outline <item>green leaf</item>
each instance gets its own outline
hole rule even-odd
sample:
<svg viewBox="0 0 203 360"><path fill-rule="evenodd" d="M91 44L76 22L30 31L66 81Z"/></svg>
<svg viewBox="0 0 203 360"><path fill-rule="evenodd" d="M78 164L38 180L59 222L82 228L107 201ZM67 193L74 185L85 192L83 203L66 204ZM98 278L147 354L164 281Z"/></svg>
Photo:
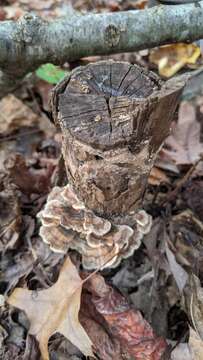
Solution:
<svg viewBox="0 0 203 360"><path fill-rule="evenodd" d="M39 67L36 71L36 75L41 79L48 82L48 83L55 84L59 82L67 73L67 72L63 70L59 67L54 65L55 64L48 63Z"/></svg>

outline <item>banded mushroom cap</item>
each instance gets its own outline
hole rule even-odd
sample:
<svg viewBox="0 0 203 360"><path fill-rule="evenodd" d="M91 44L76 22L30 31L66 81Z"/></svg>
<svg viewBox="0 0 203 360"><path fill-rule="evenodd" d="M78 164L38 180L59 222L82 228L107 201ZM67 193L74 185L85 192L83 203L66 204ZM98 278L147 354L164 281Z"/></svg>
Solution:
<svg viewBox="0 0 203 360"><path fill-rule="evenodd" d="M126 258L133 254L134 250L139 247L144 233L148 231L151 221L151 217L142 210L140 216L136 213L134 217L134 222L133 226L113 224L107 219L98 216L88 209L86 209L83 203L79 200L69 184L61 188L57 187L53 188L47 200L45 207L38 215L41 220L42 225L40 229L40 235L44 242L48 244L53 251L58 252L65 252L69 249L77 250L82 256L82 262L85 269L90 269L110 267L114 267L118 265L122 258ZM136 217L139 217L139 225L137 222Z"/></svg>

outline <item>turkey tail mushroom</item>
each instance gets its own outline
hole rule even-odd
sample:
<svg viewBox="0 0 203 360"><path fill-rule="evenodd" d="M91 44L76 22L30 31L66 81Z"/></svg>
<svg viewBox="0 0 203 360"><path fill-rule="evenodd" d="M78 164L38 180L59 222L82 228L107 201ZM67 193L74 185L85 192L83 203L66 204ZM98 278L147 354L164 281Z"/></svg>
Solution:
<svg viewBox="0 0 203 360"><path fill-rule="evenodd" d="M53 251L65 253L69 248L76 250L82 255L82 261L85 268L90 270L91 269L109 267L115 267L120 263L121 259L130 256L140 245L141 239L151 223L151 216L141 209L140 219L137 212L134 215L134 222L133 226L115 224L108 220L98 216L90 210L85 208L84 204L79 201L69 184L61 188L53 188L49 196L45 207L38 215L42 223L40 230L40 235L45 243L48 243ZM136 217L139 217L139 225L137 222ZM80 202L81 206L77 206Z"/></svg>

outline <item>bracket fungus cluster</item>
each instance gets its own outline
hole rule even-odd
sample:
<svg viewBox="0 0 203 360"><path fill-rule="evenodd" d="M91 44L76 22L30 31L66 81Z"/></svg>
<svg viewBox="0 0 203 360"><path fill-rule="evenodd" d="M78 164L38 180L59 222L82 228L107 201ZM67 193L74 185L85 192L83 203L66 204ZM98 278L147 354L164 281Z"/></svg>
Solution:
<svg viewBox="0 0 203 360"><path fill-rule="evenodd" d="M44 209L39 213L42 223L40 234L43 240L51 245L52 250L66 252L68 248L75 249L81 253L83 265L86 269L113 267L117 266L122 259L131 255L139 246L143 235L150 231L151 217L142 208L142 202L149 174L155 160L157 152L168 134L170 126L184 83L175 79L170 80L164 83L154 74L138 66L122 62L102 61L97 63L77 68L55 88L52 98L52 110L55 121L62 131L62 151L69 183L63 187L55 187L50 194Z"/></svg>
<svg viewBox="0 0 203 360"><path fill-rule="evenodd" d="M120 260L133 254L134 250L138 248L143 235L148 232L151 226L151 216L142 210L130 214L131 220L131 226L114 224L109 220L96 215L94 212L86 208L83 202L81 202L68 184L64 187L54 187L49 196L45 208L38 215L41 219L42 225L40 229L40 234L43 240L48 243L53 251L60 252L65 252L70 248L79 251L82 255L83 266L87 269L103 268L107 266L115 267L119 264Z"/></svg>

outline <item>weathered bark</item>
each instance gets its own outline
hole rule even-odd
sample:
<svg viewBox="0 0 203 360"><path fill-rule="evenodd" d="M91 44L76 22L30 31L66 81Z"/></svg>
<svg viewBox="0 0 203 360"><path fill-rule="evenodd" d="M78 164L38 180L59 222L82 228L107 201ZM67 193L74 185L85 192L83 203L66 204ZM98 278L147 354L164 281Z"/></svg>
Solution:
<svg viewBox="0 0 203 360"><path fill-rule="evenodd" d="M0 74L0 79L2 77L11 79L12 75L20 80L25 74L35 69L41 64L48 62L59 64L86 56L128 52L152 47L168 43L187 41L192 41L203 38L203 2L198 2L198 4L191 4L176 6L159 6L149 9L144 10L102 14L90 14L83 16L72 15L66 18L48 22L32 14L27 14L18 21L6 21L0 23L0 68L4 71L4 75ZM0 93L0 97L6 93L6 82L1 82ZM11 88L11 82L8 90Z"/></svg>
<svg viewBox="0 0 203 360"><path fill-rule="evenodd" d="M171 120L175 111L180 94L183 88L183 82L177 82L176 78L163 84L157 76L137 66L119 62L107 61L109 62L100 62L77 69L55 89L53 100L53 111L56 122L60 125L63 135L63 154L70 184L87 207L97 214L106 218L114 219L121 214L125 215L141 207L143 195L146 189L147 179L157 153L163 141L168 134Z"/></svg>
<svg viewBox="0 0 203 360"><path fill-rule="evenodd" d="M88 269L103 268L107 266L114 267L120 263L121 259L130 256L139 246L144 235L150 231L152 219L142 208L142 200L146 187L149 172L155 160L156 154L168 133L171 120L184 84L174 79L164 83L154 74L145 70L141 67L122 62L102 61L75 70L55 88L52 98L52 108L55 121L61 127L63 138L62 151L68 176L69 182L66 186L53 188L47 200L45 207L39 215L42 222L40 233L43 240L50 245L52 250L65 252L70 248L81 252L83 266Z"/></svg>

